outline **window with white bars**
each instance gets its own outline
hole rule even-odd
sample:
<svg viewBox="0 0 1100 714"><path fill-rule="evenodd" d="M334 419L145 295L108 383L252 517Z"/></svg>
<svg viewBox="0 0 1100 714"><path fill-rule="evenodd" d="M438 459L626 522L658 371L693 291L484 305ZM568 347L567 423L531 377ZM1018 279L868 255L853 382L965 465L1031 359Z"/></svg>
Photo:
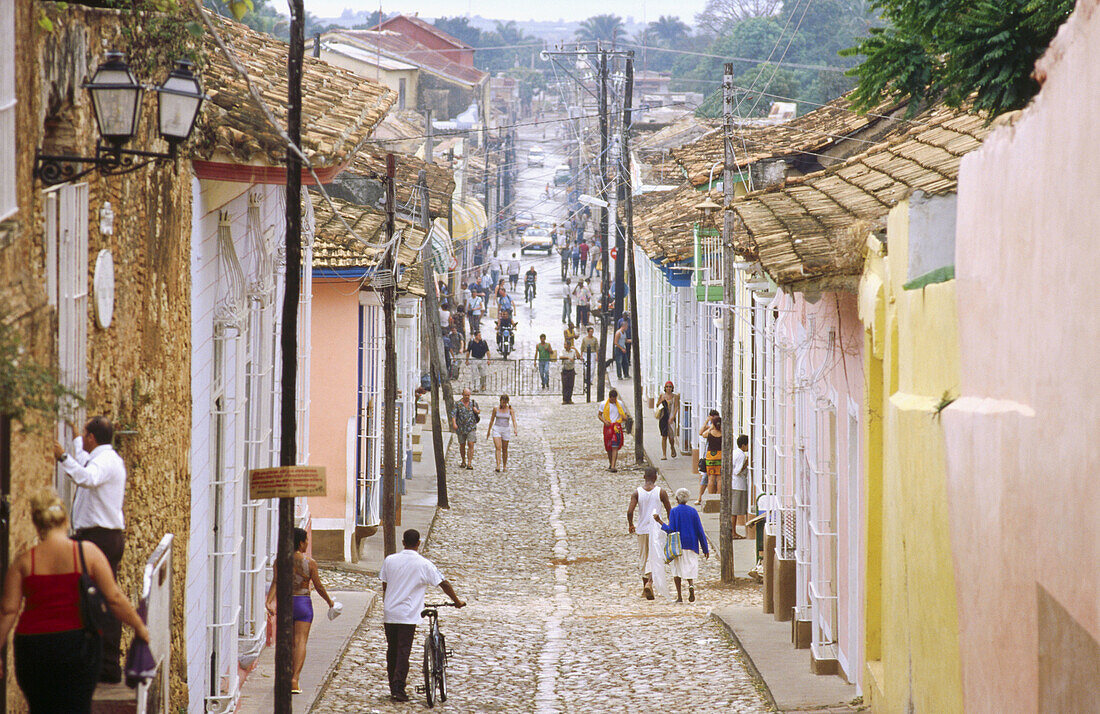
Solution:
<svg viewBox="0 0 1100 714"><path fill-rule="evenodd" d="M0 0L0 221L10 218L17 211L16 172L16 122L14 0Z"/></svg>
<svg viewBox="0 0 1100 714"><path fill-rule="evenodd" d="M74 436L63 423L67 419L80 429L86 414L81 402L85 395L88 378L87 368L88 284L88 189L86 183L64 185L44 192L47 266L47 286L49 302L57 308L58 324L57 342L59 382L73 397L63 396L57 430L57 439L67 445ZM72 483L58 468L54 483L65 502L71 504L74 493Z"/></svg>
<svg viewBox="0 0 1100 714"><path fill-rule="evenodd" d="M380 523L381 426L384 337L381 306L374 299L371 304L360 305L360 371L356 479L356 526L376 526ZM374 298L376 294L370 293L366 297Z"/></svg>

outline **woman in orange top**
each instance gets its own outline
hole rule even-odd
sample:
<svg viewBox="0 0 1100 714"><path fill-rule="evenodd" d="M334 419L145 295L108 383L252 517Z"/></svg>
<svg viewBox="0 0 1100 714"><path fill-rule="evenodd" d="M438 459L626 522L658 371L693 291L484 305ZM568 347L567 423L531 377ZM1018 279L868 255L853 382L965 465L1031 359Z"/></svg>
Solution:
<svg viewBox="0 0 1100 714"><path fill-rule="evenodd" d="M16 679L26 698L31 712L89 712L102 661L102 643L99 636L84 629L80 614L79 587L81 549L87 571L103 595L114 616L134 629L137 637L147 642L150 634L133 606L117 585L108 561L100 549L92 543L75 541L68 537L69 520L60 498L51 490L31 497L31 519L38 533L39 543L14 559L5 579L0 613L0 648L6 643L8 634L18 617L13 643Z"/></svg>

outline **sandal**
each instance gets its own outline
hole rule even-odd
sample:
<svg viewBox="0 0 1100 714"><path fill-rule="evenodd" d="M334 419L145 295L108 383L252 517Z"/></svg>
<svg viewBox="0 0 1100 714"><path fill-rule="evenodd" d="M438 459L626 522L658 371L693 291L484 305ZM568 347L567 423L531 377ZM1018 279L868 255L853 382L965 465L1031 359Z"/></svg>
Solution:
<svg viewBox="0 0 1100 714"><path fill-rule="evenodd" d="M643 589L643 595L646 599L651 601L654 600L654 594L651 586L647 585Z"/></svg>
<svg viewBox="0 0 1100 714"><path fill-rule="evenodd" d="M689 585L689 594L688 601L691 602L695 602L695 594L694 587L693 585Z"/></svg>

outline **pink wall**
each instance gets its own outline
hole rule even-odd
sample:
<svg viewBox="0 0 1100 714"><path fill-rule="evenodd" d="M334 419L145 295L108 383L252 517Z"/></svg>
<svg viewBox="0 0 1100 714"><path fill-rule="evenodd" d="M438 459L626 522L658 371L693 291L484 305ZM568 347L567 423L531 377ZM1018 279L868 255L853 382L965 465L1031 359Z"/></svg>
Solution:
<svg viewBox="0 0 1100 714"><path fill-rule="evenodd" d="M960 175L956 257L961 397L944 412L954 565L957 579L963 690L967 708L976 711L1099 711L1100 703L1100 518L1100 407L1096 387L1100 366L1100 249L1100 167L1095 156L1100 140L1100 15L1096 0L1082 0L1038 68L1049 76L1038 99L1010 126L996 130L981 149L964 158Z"/></svg>
<svg viewBox="0 0 1100 714"><path fill-rule="evenodd" d="M774 305L781 310L794 310L778 323L777 330L787 334L780 342L795 346L788 356L787 385L793 388L800 353L805 353L805 370L811 377L804 399L806 417L800 425L794 409L797 397L791 400L791 412L786 429L793 429L794 434L813 434L820 453L828 438L813 407L821 397L836 404L835 524L837 529L836 550L837 625L842 665L853 682L862 671L862 644L860 606L859 560L861 556L859 498L862 478L858 455L859 421L863 403L863 327L858 316L857 296L853 293L825 293L814 303L809 303L801 292L792 297L784 295ZM832 497L818 490L818 502L831 501Z"/></svg>
<svg viewBox="0 0 1100 714"><path fill-rule="evenodd" d="M314 518L345 518L347 479L346 436L348 420L356 416L358 379L357 371L358 349L358 293L354 284L343 280L329 281L313 278L310 430L312 463L326 467L327 481L327 497L309 499L309 507ZM315 528L326 528L315 524Z"/></svg>

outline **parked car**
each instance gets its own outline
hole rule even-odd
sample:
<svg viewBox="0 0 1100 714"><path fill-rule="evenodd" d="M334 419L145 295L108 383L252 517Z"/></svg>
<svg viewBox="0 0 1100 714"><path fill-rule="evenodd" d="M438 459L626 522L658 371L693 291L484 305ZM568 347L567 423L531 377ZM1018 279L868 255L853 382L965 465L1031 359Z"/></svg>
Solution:
<svg viewBox="0 0 1100 714"><path fill-rule="evenodd" d="M545 157L545 151L540 147L536 147L529 148L527 162L528 166L536 166L541 167L544 165Z"/></svg>
<svg viewBox="0 0 1100 714"><path fill-rule="evenodd" d="M561 186L569 183L572 177L572 171L568 165L564 164L561 164L556 167L553 179L554 186Z"/></svg>
<svg viewBox="0 0 1100 714"><path fill-rule="evenodd" d="M527 229L520 238L521 254L525 254L529 251L542 251L550 255L553 249L553 240L549 231L540 226L532 226Z"/></svg>
<svg viewBox="0 0 1100 714"><path fill-rule="evenodd" d="M534 224L534 219L532 214L528 212L516 212L514 219L514 227L517 234L521 234Z"/></svg>

